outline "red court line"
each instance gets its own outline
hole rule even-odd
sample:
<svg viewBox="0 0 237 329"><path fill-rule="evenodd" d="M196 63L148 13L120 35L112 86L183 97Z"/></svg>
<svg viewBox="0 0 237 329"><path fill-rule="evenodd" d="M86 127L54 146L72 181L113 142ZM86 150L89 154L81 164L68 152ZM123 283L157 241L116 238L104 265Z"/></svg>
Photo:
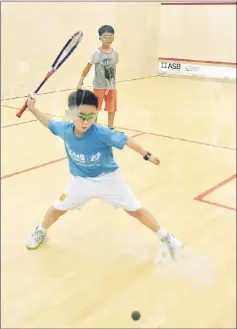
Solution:
<svg viewBox="0 0 237 329"><path fill-rule="evenodd" d="M204 60L185 59L183 58L171 58L163 57L159 57L159 60L163 61L167 61L182 62L190 62L197 63L212 64L216 64L221 65L219 64L228 65L236 66L237 64L237 63L233 62L214 61Z"/></svg>
<svg viewBox="0 0 237 329"><path fill-rule="evenodd" d="M146 134L164 138L167 138L177 140L194 143L203 145L210 146L223 149L233 150L235 151L236 149L234 148L223 146L198 141L181 138L172 136L165 135L154 133L147 132L143 132L139 130L129 128L119 127L118 128L120 129L136 132L140 134ZM15 123L3 126L0 128L8 128L13 126L17 126L19 125L37 121L37 119L33 119L33 120L26 121L19 123ZM48 113L47 113L43 113L47 115L53 115ZM11 108L15 109L19 109L17 108L11 107ZM62 118L62 116L58 116L56 117ZM9 107L11 106L7 106L5 107ZM55 117L57 116L55 115L54 115Z"/></svg>
<svg viewBox="0 0 237 329"><path fill-rule="evenodd" d="M222 186L225 185L232 180L235 179L237 174L234 174L223 181L219 183L213 187L202 193L194 198L196 200L197 200L201 199L210 194Z"/></svg>
<svg viewBox="0 0 237 329"><path fill-rule="evenodd" d="M60 162L68 158L66 157L62 157L64 158L61 158L44 163L43 163L39 165L24 169L24 170L19 171L9 174L6 175L1 177L1 180L8 178L24 173L41 168L55 163ZM132 136L130 137L135 138L139 136L144 134L143 132L139 132L139 133Z"/></svg>
<svg viewBox="0 0 237 329"><path fill-rule="evenodd" d="M192 140L182 138L171 136L154 133L147 132L143 132L139 130L129 128L119 127L117 128L120 129L128 131L136 132L140 135L145 134L154 136L159 137L171 139L176 140L193 143L202 145L209 146L217 148L225 149L229 150L236 151L236 149L231 147L224 146L203 142ZM38 120L30 120L32 121L27 121L20 123L16 123L0 127L3 128L8 128L13 126L17 126L21 124L24 124L37 121ZM46 112L45 114L47 114ZM58 117L60 117L59 115Z"/></svg>
<svg viewBox="0 0 237 329"><path fill-rule="evenodd" d="M66 159L66 157L62 157L64 158L61 158L54 160L44 163L43 163L39 165L24 169L25 170L18 171L1 177L1 180L8 178L24 173L37 169L41 168L42 167L56 163Z"/></svg>
<svg viewBox="0 0 237 329"><path fill-rule="evenodd" d="M165 3L161 3L161 5L236 5L236 2L163 2Z"/></svg>
<svg viewBox="0 0 237 329"><path fill-rule="evenodd" d="M210 201L204 199L204 197L205 197L221 187L222 186L223 186L230 182L231 180L236 179L237 174L235 174L227 178L223 181L219 183L213 187L202 193L194 198L194 200L205 203L216 206L227 209L231 210L236 211L236 208L230 207L225 205Z"/></svg>
<svg viewBox="0 0 237 329"><path fill-rule="evenodd" d="M147 133L142 132L138 132L138 133L132 136L132 138L134 138L145 134Z"/></svg>
<svg viewBox="0 0 237 329"><path fill-rule="evenodd" d="M214 147L224 149L233 150L235 151L236 149L234 148L223 146L207 143L198 141L181 138L172 136L165 135L154 133L147 132L143 132L139 130L129 128L119 127L118 128L120 129L135 132L139 134L146 134L164 138L167 138L177 140L194 143L202 145ZM36 119L34 120L27 121L20 123L15 123L8 125L0 127L2 128L8 128L12 126L16 126L22 124L38 121ZM53 115L51 114L47 113L43 113L47 115ZM61 118L63 116L57 116ZM12 109L16 109L18 108L14 108Z"/></svg>
<svg viewBox="0 0 237 329"><path fill-rule="evenodd" d="M35 119L31 119L33 120L23 121L25 122L20 122L12 124L1 126L1 128L8 128L14 126L16 126L24 124L31 123L39 120Z"/></svg>
<svg viewBox="0 0 237 329"><path fill-rule="evenodd" d="M224 149L233 150L237 151L236 150L235 148L234 148L223 146L212 144L204 142L197 141L185 139L184 138L180 138L171 136L163 135L155 133L144 132L147 134L160 137L171 139L182 141L194 143L203 145L208 146Z"/></svg>
<svg viewBox="0 0 237 329"><path fill-rule="evenodd" d="M158 137L166 138L176 140L193 143L202 145L214 147L224 149L236 151L236 149L230 147L217 145L204 142L197 141L193 140L186 139L172 136L165 135L143 131L144 132L137 130L129 128L119 127L117 128L123 130L131 131L143 134L145 134Z"/></svg>
<svg viewBox="0 0 237 329"><path fill-rule="evenodd" d="M135 81L140 80L155 78L157 77L157 74L153 76L147 76L136 78L131 79L119 80L117 81L118 85L119 83ZM47 92L39 93L38 96L43 95L45 95L60 92L71 91L76 89L74 88L69 88L67 89L55 90ZM21 95L23 96L18 96L2 99L0 100L3 101L13 100L15 99L26 98L29 96L27 95ZM90 89L93 87L90 85L85 86L83 87L86 88ZM2 105L3 106L7 107L8 106Z"/></svg>
<svg viewBox="0 0 237 329"><path fill-rule="evenodd" d="M198 200L196 200L200 202L209 204L215 206L226 209L234 211L236 211L236 208L231 207L217 203L202 199Z"/></svg>
<svg viewBox="0 0 237 329"><path fill-rule="evenodd" d="M2 128L8 128L14 126L16 126L29 123L38 121L37 119L34 119L26 121L22 122L19 122L7 125L4 125L0 127ZM15 110L19 110L20 109L15 107L4 105L0 105L3 107L10 108ZM42 112L45 114L50 116L51 115L53 114ZM53 115L55 116L53 117L57 117L62 118L62 116Z"/></svg>

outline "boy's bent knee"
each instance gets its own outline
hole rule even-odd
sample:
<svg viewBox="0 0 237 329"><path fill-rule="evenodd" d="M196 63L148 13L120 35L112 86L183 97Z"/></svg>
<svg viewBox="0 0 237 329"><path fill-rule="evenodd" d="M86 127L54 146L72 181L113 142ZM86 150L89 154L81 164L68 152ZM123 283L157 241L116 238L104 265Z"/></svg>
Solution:
<svg viewBox="0 0 237 329"><path fill-rule="evenodd" d="M131 216L135 216L133 217L139 216L142 212L142 207L140 208L132 211L126 210L125 211Z"/></svg>
<svg viewBox="0 0 237 329"><path fill-rule="evenodd" d="M59 216L65 215L64 214L68 211L66 210L61 210L57 209L53 206L51 206L48 211L53 214Z"/></svg>

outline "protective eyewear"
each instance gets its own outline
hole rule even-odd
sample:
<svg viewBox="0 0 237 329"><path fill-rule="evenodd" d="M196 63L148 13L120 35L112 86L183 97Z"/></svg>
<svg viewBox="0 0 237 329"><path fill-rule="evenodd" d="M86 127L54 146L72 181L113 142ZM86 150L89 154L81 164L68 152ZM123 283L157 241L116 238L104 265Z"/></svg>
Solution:
<svg viewBox="0 0 237 329"><path fill-rule="evenodd" d="M90 121L97 117L98 113L86 114L81 113L77 111L69 109L69 110L66 111L67 118L68 117L73 119L77 118L81 120L79 121Z"/></svg>

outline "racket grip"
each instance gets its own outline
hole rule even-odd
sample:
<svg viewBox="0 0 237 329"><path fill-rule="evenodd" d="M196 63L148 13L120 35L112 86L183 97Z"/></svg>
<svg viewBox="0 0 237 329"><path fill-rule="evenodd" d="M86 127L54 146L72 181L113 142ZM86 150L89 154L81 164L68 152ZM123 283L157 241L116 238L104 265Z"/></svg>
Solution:
<svg viewBox="0 0 237 329"><path fill-rule="evenodd" d="M26 101L22 108L16 113L16 115L19 119L25 111L27 107L27 101ZM29 96L33 99L36 98L37 94L35 93L34 93Z"/></svg>
<svg viewBox="0 0 237 329"><path fill-rule="evenodd" d="M25 102L25 104L23 106L16 114L16 115L19 119L25 111L27 107L27 102Z"/></svg>

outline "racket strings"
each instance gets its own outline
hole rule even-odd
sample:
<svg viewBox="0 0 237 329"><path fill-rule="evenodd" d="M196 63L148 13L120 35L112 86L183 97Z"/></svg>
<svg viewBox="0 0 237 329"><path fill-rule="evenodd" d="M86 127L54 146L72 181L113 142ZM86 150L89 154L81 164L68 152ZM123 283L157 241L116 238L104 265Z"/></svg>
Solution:
<svg viewBox="0 0 237 329"><path fill-rule="evenodd" d="M75 37L74 37L63 52L61 56L60 57L59 62L61 58L62 61L63 59L63 58L67 56L77 45L80 39L80 35L79 35Z"/></svg>
<svg viewBox="0 0 237 329"><path fill-rule="evenodd" d="M76 48L82 39L83 37L83 32L81 31L77 31L68 41L62 49L52 64L49 70L40 84L34 92L32 97L35 97L46 82L54 73L66 60L72 53ZM15 114L19 119L27 108L27 101L26 101L22 108Z"/></svg>
<svg viewBox="0 0 237 329"><path fill-rule="evenodd" d="M83 33L80 31L74 34L74 35L68 42L65 46L62 52L58 57L54 63L53 65L54 69L56 69L60 67L61 65L66 59L74 50L77 46L81 40L83 36Z"/></svg>

